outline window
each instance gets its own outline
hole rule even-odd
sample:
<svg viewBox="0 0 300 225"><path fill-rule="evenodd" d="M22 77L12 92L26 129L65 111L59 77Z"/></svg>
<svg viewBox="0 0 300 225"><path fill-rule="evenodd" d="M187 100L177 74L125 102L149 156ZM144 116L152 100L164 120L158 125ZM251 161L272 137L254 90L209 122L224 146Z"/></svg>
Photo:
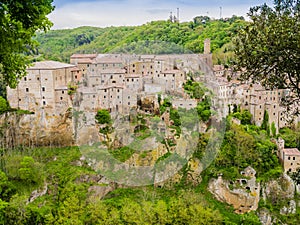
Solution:
<svg viewBox="0 0 300 225"><path fill-rule="evenodd" d="M297 158L293 157L293 161L294 160Z"/></svg>
<svg viewBox="0 0 300 225"><path fill-rule="evenodd" d="M106 96L104 96L104 99L106 99Z"/></svg>
<svg viewBox="0 0 300 225"><path fill-rule="evenodd" d="M128 105L130 105L130 102L128 102Z"/></svg>
<svg viewBox="0 0 300 225"><path fill-rule="evenodd" d="M38 76L37 78L38 82L40 79ZM57 76L56 79L57 81Z"/></svg>
<svg viewBox="0 0 300 225"><path fill-rule="evenodd" d="M26 92L29 92L29 88L26 88Z"/></svg>
<svg viewBox="0 0 300 225"><path fill-rule="evenodd" d="M45 87L42 87L42 91L45 92Z"/></svg>
<svg viewBox="0 0 300 225"><path fill-rule="evenodd" d="M24 77L24 81L27 81L27 77Z"/></svg>
<svg viewBox="0 0 300 225"><path fill-rule="evenodd" d="M75 79L77 79L77 75L75 75Z"/></svg>
<svg viewBox="0 0 300 225"><path fill-rule="evenodd" d="M19 103L21 100L22 99L19 99Z"/></svg>
<svg viewBox="0 0 300 225"><path fill-rule="evenodd" d="M107 91L105 88L104 92L106 93Z"/></svg>
<svg viewBox="0 0 300 225"><path fill-rule="evenodd" d="M64 94L64 91L62 91L62 94Z"/></svg>
<svg viewBox="0 0 300 225"><path fill-rule="evenodd" d="M60 97L60 100L63 100L63 97Z"/></svg>
<svg viewBox="0 0 300 225"><path fill-rule="evenodd" d="M46 105L46 101L43 101L43 105Z"/></svg>
<svg viewBox="0 0 300 225"><path fill-rule="evenodd" d="M132 79L132 83L134 80L135 79Z"/></svg>
<svg viewBox="0 0 300 225"><path fill-rule="evenodd" d="M128 99L130 99L130 96L128 96Z"/></svg>
<svg viewBox="0 0 300 225"><path fill-rule="evenodd" d="M94 98L97 96L93 95L93 99Z"/></svg>
<svg viewBox="0 0 300 225"><path fill-rule="evenodd" d="M292 159L290 158L292 157L288 157L288 160Z"/></svg>
<svg viewBox="0 0 300 225"><path fill-rule="evenodd" d="M135 73L135 70L133 70L133 73Z"/></svg>

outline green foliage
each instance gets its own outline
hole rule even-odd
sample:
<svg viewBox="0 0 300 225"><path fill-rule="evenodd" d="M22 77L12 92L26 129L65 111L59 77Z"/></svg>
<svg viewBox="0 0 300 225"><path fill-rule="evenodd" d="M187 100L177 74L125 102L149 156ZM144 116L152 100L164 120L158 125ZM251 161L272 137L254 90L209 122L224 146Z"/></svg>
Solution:
<svg viewBox="0 0 300 225"><path fill-rule="evenodd" d="M113 157L121 162L124 162L128 160L135 152L134 150L126 146L124 147L122 147L118 149L111 150L109 151L113 156Z"/></svg>
<svg viewBox="0 0 300 225"><path fill-rule="evenodd" d="M72 95L76 93L78 86L70 83L69 85L68 83L68 93L67 91L68 95Z"/></svg>
<svg viewBox="0 0 300 225"><path fill-rule="evenodd" d="M12 196L16 191L16 190L14 186L8 179L8 178L4 172L0 171L0 202L1 200L1 199L5 201L9 201ZM1 209L1 202L0 204L0 211ZM1 212L0 214L1 216ZM1 222L1 218L0 220Z"/></svg>
<svg viewBox="0 0 300 225"><path fill-rule="evenodd" d="M261 129L265 130L266 132L267 130L267 134L270 135L269 119L269 116L267 111L265 109L264 114L263 121L261 127Z"/></svg>
<svg viewBox="0 0 300 225"><path fill-rule="evenodd" d="M95 117L96 121L100 124L111 124L112 122L110 114L108 110L104 109L100 110L99 109Z"/></svg>
<svg viewBox="0 0 300 225"><path fill-rule="evenodd" d="M276 0L273 6L262 5L251 8L248 14L252 22L239 31L235 44L236 62L239 68L246 68L245 73L243 73L242 78L254 82L260 82L268 88L274 89L279 88L289 89L295 94L294 98L288 99L288 103L292 104L295 99L299 100L299 93L300 81L298 78L300 74L298 61L300 54L298 50L300 45L300 38L299 21L300 9L298 0Z"/></svg>
<svg viewBox="0 0 300 225"><path fill-rule="evenodd" d="M212 113L210 107L210 101L208 97L206 95L205 98L203 101L199 102L196 108L197 112L198 112L199 118L200 120L205 122L208 121Z"/></svg>
<svg viewBox="0 0 300 225"><path fill-rule="evenodd" d="M244 125L229 124L224 137L224 141L220 151L215 161L216 172L213 174L223 173L225 178L235 180L239 175L240 171L248 166L252 166L257 172L258 179L265 180L278 177L283 172L275 153L277 147L274 143L270 141L268 134L264 131L253 125Z"/></svg>
<svg viewBox="0 0 300 225"><path fill-rule="evenodd" d="M250 125L251 123L252 117L251 113L247 110L243 110L241 113L240 111L232 114L232 116L240 120L242 125Z"/></svg>
<svg viewBox="0 0 300 225"><path fill-rule="evenodd" d="M281 129L280 129L279 133L279 137L283 138L285 142L285 147L290 148L299 148L300 146L300 128L299 123L294 129L286 127Z"/></svg>
<svg viewBox="0 0 300 225"><path fill-rule="evenodd" d="M271 127L271 131L272 137L276 137L277 131L275 124L275 122L272 122Z"/></svg>
<svg viewBox="0 0 300 225"><path fill-rule="evenodd" d="M247 23L243 18L234 16L228 20L217 20L211 19L207 20L206 24L200 23L197 18L192 22L186 22L178 24L167 21L154 21L140 26L130 27L109 27L105 28L85 27L81 27L73 29L63 30L54 30L44 34L38 33L36 40L40 42L39 53L43 54L46 59L58 60L68 62L71 54L75 53L107 53L112 52L119 53L152 54L183 53L190 52L199 53L203 52L204 46L203 42L207 38L211 39L212 52L216 52L216 50L221 48L231 42L231 38L237 34L237 31ZM225 47L215 55L215 58L225 62L230 61L232 49L229 47Z"/></svg>
<svg viewBox="0 0 300 225"><path fill-rule="evenodd" d="M40 182L43 182L43 175L41 171L40 164L35 162L35 160L31 157L25 156L22 160L20 164L19 175L20 175L20 179L25 182L37 184Z"/></svg>
<svg viewBox="0 0 300 225"><path fill-rule="evenodd" d="M6 98L5 100L4 98L0 96L0 114L1 114L9 110L9 106L7 100L6 102Z"/></svg>
<svg viewBox="0 0 300 225"><path fill-rule="evenodd" d="M207 90L203 85L202 83L196 82L191 81L193 80L188 80L184 85L184 90L193 98L198 99L202 99L204 95Z"/></svg>
<svg viewBox="0 0 300 225"><path fill-rule="evenodd" d="M36 42L31 39L35 34L35 32L41 30L46 31L51 27L52 23L48 20L47 16L54 8L52 5L52 0L45 0L35 1L29 0L25 1L17 0L15 1L2 1L0 9L0 19L1 17L0 26L1 43L0 50L1 54L0 59L0 74L2 74L5 84L11 87L16 87L18 80L26 75L26 67L29 63L29 54L31 56L36 46Z"/></svg>

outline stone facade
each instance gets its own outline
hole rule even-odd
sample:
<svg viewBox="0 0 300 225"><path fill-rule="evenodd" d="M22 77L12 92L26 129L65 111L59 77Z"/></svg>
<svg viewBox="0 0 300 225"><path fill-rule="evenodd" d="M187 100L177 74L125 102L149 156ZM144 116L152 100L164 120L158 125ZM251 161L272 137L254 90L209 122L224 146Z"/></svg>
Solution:
<svg viewBox="0 0 300 225"><path fill-rule="evenodd" d="M285 173L296 172L297 169L300 168L300 151L296 148L285 148L284 144L284 140L281 138L280 137L277 141L278 152L278 156L283 166L284 170Z"/></svg>
<svg viewBox="0 0 300 225"><path fill-rule="evenodd" d="M27 69L28 75L21 79L16 89L7 88L7 97L11 107L18 108L35 112L45 109L48 114L58 115L64 113L68 108L72 106L68 92L68 84L75 84L81 81L81 71L74 65L51 61L45 61L43 62L37 62L31 67Z"/></svg>

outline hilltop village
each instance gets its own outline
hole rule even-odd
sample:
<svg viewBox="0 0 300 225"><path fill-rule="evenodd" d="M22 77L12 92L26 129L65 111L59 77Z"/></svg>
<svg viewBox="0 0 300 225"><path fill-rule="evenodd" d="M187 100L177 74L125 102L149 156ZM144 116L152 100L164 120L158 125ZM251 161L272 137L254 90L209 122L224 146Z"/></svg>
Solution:
<svg viewBox="0 0 300 225"><path fill-rule="evenodd" d="M158 108L158 94L172 96L172 104L174 108L184 108L188 109L195 108L201 99L191 99L185 92L183 86L192 74L195 81L202 82L213 91L212 105L216 110L218 119L225 117L237 107L249 110L252 115L252 120L256 125L261 126L265 110L269 115L269 123L276 127L276 133L281 128L287 126L290 120L280 102L281 98L289 94L287 90L266 90L261 85L238 81L239 74L221 65L213 65L210 49L210 40L206 39L205 43L204 54L158 55L99 54L73 54L70 59L70 64L52 61L35 62L32 67L28 68L28 75L21 80L17 88L7 90L7 97L11 107L27 110L49 117L62 116L69 110L73 108L79 111L85 112L87 116L86 125L91 126L95 125L95 115L98 109L107 109L112 115L123 114L129 114L131 110L142 110L146 113L154 113ZM286 171L295 171L300 161L299 157L300 153L297 149L287 150L281 145L278 155L283 162ZM300 120L292 117L292 122L297 124ZM292 158L295 162L291 164L285 163Z"/></svg>

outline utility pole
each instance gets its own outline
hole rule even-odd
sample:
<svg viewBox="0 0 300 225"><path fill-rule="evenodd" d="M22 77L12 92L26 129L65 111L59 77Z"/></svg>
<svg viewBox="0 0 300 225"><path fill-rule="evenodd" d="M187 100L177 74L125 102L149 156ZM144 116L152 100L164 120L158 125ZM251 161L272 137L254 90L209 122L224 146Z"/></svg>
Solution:
<svg viewBox="0 0 300 225"><path fill-rule="evenodd" d="M177 8L177 20L179 24L180 22L179 15L180 17L179 12L179 8Z"/></svg>
<svg viewBox="0 0 300 225"><path fill-rule="evenodd" d="M220 7L220 20L222 17L222 7Z"/></svg>

